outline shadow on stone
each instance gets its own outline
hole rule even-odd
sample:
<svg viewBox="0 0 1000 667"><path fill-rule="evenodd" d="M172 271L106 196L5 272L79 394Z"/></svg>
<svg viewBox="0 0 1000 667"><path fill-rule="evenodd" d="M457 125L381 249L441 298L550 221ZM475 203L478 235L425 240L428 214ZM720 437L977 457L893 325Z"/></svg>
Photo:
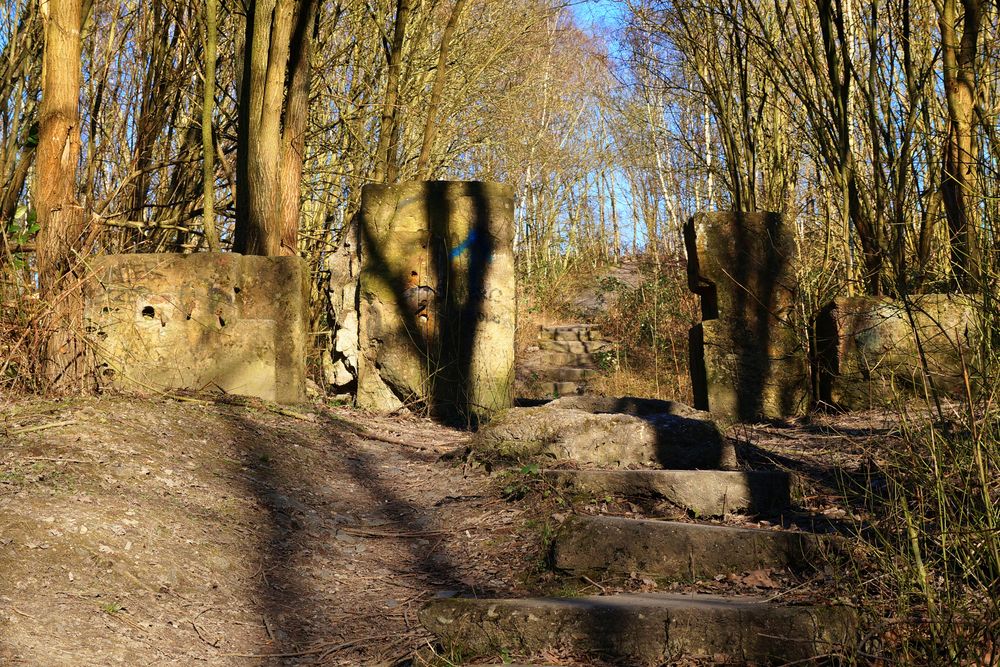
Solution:
<svg viewBox="0 0 1000 667"><path fill-rule="evenodd" d="M694 215L685 226L684 233L688 257L688 287L701 297L703 321L691 330L689 340L690 365L696 407L724 419L742 421L784 417L802 412L809 404L809 378L805 345L796 331L794 256L794 243L779 213L713 213Z"/></svg>
<svg viewBox="0 0 1000 667"><path fill-rule="evenodd" d="M404 407L423 409L439 421L473 427L512 404L514 305L512 242L512 195L506 186L473 182L421 182L389 186L365 186L359 224L362 244L361 293L360 297L361 329L358 388L358 406L383 413Z"/></svg>
<svg viewBox="0 0 1000 667"><path fill-rule="evenodd" d="M679 469L723 469L735 466L735 456L731 445L708 415L678 403L646 399L579 396L562 398L539 407L511 409L480 430L472 440L473 451L483 460L501 462L521 462L529 460L570 460L585 465L619 468L632 467Z"/></svg>

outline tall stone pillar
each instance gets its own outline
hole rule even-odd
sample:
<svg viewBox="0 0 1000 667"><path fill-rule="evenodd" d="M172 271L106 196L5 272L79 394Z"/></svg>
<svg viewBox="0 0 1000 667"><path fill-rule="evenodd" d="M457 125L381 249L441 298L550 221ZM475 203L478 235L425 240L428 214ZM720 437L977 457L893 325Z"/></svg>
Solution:
<svg viewBox="0 0 1000 667"><path fill-rule="evenodd" d="M514 369L515 285L513 253L513 192L511 187L495 183L434 181L365 186L359 220L361 245L359 356L357 406L379 412L390 412L405 405L428 409L435 417L475 424L512 405Z"/></svg>
<svg viewBox="0 0 1000 667"><path fill-rule="evenodd" d="M747 421L762 418L779 418L803 412L809 406L810 392L807 343L796 323L795 302L796 285L793 262L796 255L794 241L779 213L697 213L685 226L689 288L701 297L702 322L690 331L690 363L696 406L724 419Z"/></svg>

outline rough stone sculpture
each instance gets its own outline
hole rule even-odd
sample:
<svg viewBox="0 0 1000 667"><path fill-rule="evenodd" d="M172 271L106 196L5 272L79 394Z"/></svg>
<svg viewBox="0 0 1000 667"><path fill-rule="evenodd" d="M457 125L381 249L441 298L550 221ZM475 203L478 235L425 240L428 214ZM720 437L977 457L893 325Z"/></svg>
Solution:
<svg viewBox="0 0 1000 667"><path fill-rule="evenodd" d="M97 356L99 383L112 389L144 393L177 390L204 391L253 396L284 403L302 402L305 396L305 364L308 318L308 269L302 258L244 256L233 253L200 253L192 254L136 254L103 256L92 260L90 281L86 284L84 321L87 337Z"/></svg>
<svg viewBox="0 0 1000 667"><path fill-rule="evenodd" d="M965 393L963 363L973 368L979 336L973 298L940 293L913 296L906 302L885 297L852 297L837 299L822 310L817 322L817 348L820 400L844 409L864 409L882 406L884 397L925 396L925 390L937 392L941 395L960 396Z"/></svg>
<svg viewBox="0 0 1000 667"><path fill-rule="evenodd" d="M505 185L474 182L412 182L395 185L368 185L363 190L359 221L361 242L360 315L357 406L382 413L408 406L425 407L436 416L476 424L512 404L514 369L515 284L513 254L513 190Z"/></svg>
<svg viewBox="0 0 1000 667"><path fill-rule="evenodd" d="M689 288L701 297L702 322L691 330L690 344L691 369L696 408L709 411L716 417L732 420L785 417L806 410L811 398L805 338L796 326L795 299L796 286L793 265L795 245L781 215L774 213L696 213L685 227Z"/></svg>

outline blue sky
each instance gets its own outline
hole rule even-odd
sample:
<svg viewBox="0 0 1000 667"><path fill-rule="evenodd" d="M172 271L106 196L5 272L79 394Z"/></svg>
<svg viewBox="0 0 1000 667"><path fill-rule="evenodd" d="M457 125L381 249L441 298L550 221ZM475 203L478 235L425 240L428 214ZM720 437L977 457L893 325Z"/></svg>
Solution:
<svg viewBox="0 0 1000 667"><path fill-rule="evenodd" d="M584 0L578 4L574 5L573 10L582 26L587 27L593 26L597 27L614 28L620 25L623 13L622 3L617 0Z"/></svg>

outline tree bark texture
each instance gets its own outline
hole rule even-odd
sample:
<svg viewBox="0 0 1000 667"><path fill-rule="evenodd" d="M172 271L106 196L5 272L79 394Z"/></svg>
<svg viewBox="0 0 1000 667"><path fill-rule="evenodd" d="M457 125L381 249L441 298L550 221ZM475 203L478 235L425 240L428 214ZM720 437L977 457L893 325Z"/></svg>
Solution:
<svg viewBox="0 0 1000 667"><path fill-rule="evenodd" d="M79 99L81 80L81 40L82 10L80 0L51 0L41 5L44 30L44 45L42 77L42 97L39 110L39 141L36 158L35 204L40 227L37 243L37 265L41 297L48 302L49 314L43 324L42 376L51 390L82 389L91 368L87 347L82 338L82 293L75 254L82 249L85 218L83 208L76 202L76 174L81 148Z"/></svg>
<svg viewBox="0 0 1000 667"><path fill-rule="evenodd" d="M393 138L396 132L397 118L397 110L402 62L402 56L405 46L406 28L411 8L411 0L397 0L395 22L392 42L387 51L387 79L376 152L376 167L373 180L377 182L393 183L398 173L397 157L395 153L396 146Z"/></svg>
<svg viewBox="0 0 1000 667"><path fill-rule="evenodd" d="M215 172L213 138L213 116L216 75L217 40L217 0L205 0L205 72L203 96L201 129L202 133L203 165L203 229L207 246L210 252L220 252L219 236L215 221Z"/></svg>
<svg viewBox="0 0 1000 667"><path fill-rule="evenodd" d="M246 254L275 256L295 254L301 178L302 149L308 108L308 73L312 26L318 6L315 0L256 0L248 4L244 64L239 109L237 176L237 217L234 251ZM286 221L295 214L295 231Z"/></svg>
<svg viewBox="0 0 1000 667"><path fill-rule="evenodd" d="M79 100L81 80L81 4L79 0L48 0L42 7L45 43L43 56L42 95L39 112L39 139L36 158L35 204L40 228L37 244L39 281L43 296L49 296L61 277L70 270L74 250L78 249L83 227L83 215L53 215L53 212L77 207L75 176L81 149Z"/></svg>
<svg viewBox="0 0 1000 667"><path fill-rule="evenodd" d="M438 121L439 110L447 80L448 66L448 60L452 38L467 0L456 0L448 21L442 33L434 82L428 107L422 141L421 151L418 160L417 167L418 179L430 179L433 171L429 166L431 154L438 130L439 120Z"/></svg>
<svg viewBox="0 0 1000 667"><path fill-rule="evenodd" d="M951 247L951 262L955 286L967 292L976 291L979 281L978 272L980 259L975 197L977 168L973 143L975 105L976 101L975 66L977 46L982 20L982 9L978 0L960 0L963 10L961 38L957 33L957 0L943 0L939 5L939 24L942 42L943 75L948 117L941 190L949 227Z"/></svg>

